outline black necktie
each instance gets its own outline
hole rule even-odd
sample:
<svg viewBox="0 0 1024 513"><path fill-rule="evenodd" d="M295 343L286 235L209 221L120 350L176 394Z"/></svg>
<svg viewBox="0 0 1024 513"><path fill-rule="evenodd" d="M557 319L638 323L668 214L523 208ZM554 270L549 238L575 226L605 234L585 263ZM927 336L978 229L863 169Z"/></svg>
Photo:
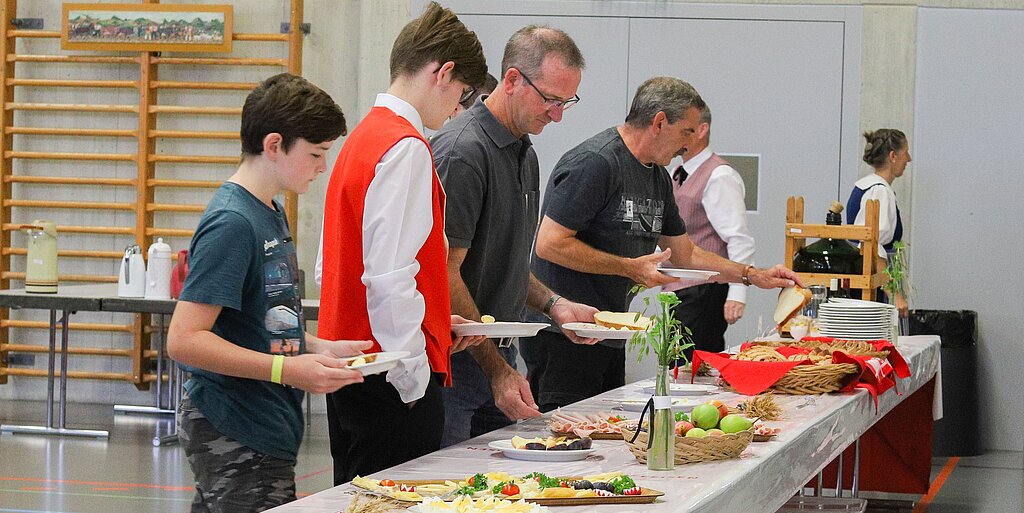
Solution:
<svg viewBox="0 0 1024 513"><path fill-rule="evenodd" d="M681 185L689 175L681 164L673 173L673 179L677 181Z"/></svg>

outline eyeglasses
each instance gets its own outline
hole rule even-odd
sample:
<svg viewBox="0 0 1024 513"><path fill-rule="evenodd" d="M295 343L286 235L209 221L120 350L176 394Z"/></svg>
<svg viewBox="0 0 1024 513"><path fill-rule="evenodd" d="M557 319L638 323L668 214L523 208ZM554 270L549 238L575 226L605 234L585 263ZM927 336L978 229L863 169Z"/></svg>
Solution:
<svg viewBox="0 0 1024 513"><path fill-rule="evenodd" d="M463 90L459 100L459 104L464 104L473 98L477 91L476 87L467 84L467 88ZM439 72L442 66L438 66L433 72L435 75Z"/></svg>
<svg viewBox="0 0 1024 513"><path fill-rule="evenodd" d="M545 105L548 109L555 108L560 108L563 110L567 110L580 101L580 97L576 94L571 98L565 100L561 100L556 98L550 98L540 91L527 75L520 70L517 70L527 83L527 84L531 86L542 99Z"/></svg>
<svg viewBox="0 0 1024 513"><path fill-rule="evenodd" d="M458 102L465 107L468 102L473 99L477 91L475 87L471 86L467 86L467 87L463 92Z"/></svg>

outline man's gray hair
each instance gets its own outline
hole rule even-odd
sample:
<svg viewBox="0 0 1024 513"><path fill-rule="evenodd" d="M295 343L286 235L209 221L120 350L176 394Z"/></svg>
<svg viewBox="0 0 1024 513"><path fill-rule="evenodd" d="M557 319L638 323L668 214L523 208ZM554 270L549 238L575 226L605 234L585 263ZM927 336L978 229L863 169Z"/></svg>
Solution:
<svg viewBox="0 0 1024 513"><path fill-rule="evenodd" d="M545 58L550 54L555 54L559 56L567 67L581 70L585 69L585 61L579 49L571 37L562 30L543 25L529 25L515 32L510 38L505 47L502 63L501 75L503 78L509 68L514 67L533 80L541 79L541 66Z"/></svg>
<svg viewBox="0 0 1024 513"><path fill-rule="evenodd" d="M646 81L637 89L625 122L634 127L641 128L650 124L658 112L664 112L669 123L674 123L690 108L704 109L706 104L698 93L689 83L673 77L654 77Z"/></svg>
<svg viewBox="0 0 1024 513"><path fill-rule="evenodd" d="M700 123L706 123L710 126L712 121L712 117L711 112L709 107L706 103L700 110Z"/></svg>

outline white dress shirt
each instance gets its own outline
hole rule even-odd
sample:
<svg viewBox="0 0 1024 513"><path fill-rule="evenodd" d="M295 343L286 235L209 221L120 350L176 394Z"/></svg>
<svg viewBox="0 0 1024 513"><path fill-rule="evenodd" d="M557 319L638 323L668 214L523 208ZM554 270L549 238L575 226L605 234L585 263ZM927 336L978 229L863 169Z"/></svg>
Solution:
<svg viewBox="0 0 1024 513"><path fill-rule="evenodd" d="M866 189L861 199L861 205L855 220L854 225L866 225L866 200L879 200L879 234L878 255L883 258L887 258L887 253L883 245L890 243L895 235L896 219L896 198L894 190L885 179L874 173L855 181L855 188Z"/></svg>
<svg viewBox="0 0 1024 513"><path fill-rule="evenodd" d="M713 228L726 244L729 259L740 263L753 265L755 250L755 241L747 225L745 201L745 186L738 172L728 165L721 165L713 169L703 194L701 203ZM684 170L691 175L711 157L712 150L708 147L683 164ZM746 303L747 287L739 283L730 283L727 300Z"/></svg>
<svg viewBox="0 0 1024 513"><path fill-rule="evenodd" d="M416 288L416 277L421 265L416 259L433 226L432 199L432 177L434 172L429 148L421 140L409 137L401 140L385 153L376 167L375 175L366 192L362 225L363 261L364 271L361 280L366 287L366 298L371 332L384 351L407 351L411 354L387 374L387 381L397 389L403 401L408 403L423 397L431 375L421 326L425 315L425 300ZM386 107L407 120L422 134L423 128L421 117L412 105L393 95L382 93L377 96L374 107ZM315 267L315 277L318 285L322 279L323 233Z"/></svg>

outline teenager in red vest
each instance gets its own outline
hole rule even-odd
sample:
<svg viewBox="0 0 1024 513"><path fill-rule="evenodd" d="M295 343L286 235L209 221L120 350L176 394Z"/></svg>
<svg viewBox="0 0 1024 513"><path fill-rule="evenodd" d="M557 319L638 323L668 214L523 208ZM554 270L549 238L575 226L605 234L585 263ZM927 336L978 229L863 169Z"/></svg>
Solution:
<svg viewBox="0 0 1024 513"><path fill-rule="evenodd" d="M374 351L408 351L397 367L382 375L370 376L346 393L328 395L328 417L336 485L407 461L440 448L444 419L440 387L451 383L449 356L452 344L451 323L467 321L451 316L447 272L447 245L444 233L444 195L422 127L437 130L453 114L460 101L485 82L486 64L478 38L450 11L432 2L421 16L405 26L395 41L390 58L391 82L387 92L378 95L374 107L345 141L330 178L324 211L322 251L322 280L319 335L327 338L372 339ZM483 336L469 342L483 342Z"/></svg>

